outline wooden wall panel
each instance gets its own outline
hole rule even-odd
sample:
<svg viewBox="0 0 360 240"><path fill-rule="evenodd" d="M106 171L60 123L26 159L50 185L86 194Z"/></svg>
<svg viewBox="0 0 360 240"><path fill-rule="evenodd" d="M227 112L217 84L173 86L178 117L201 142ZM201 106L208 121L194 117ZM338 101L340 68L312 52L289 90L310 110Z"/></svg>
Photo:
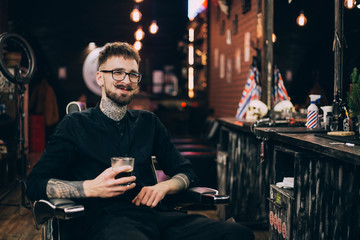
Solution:
<svg viewBox="0 0 360 240"><path fill-rule="evenodd" d="M220 130L220 142L219 151L226 156L226 160L222 170L224 174L223 180L219 180L219 189L230 196L230 202L225 208L225 219L232 217L238 222L246 223L255 226L266 226L268 213L268 203L266 199L269 186L269 165L267 161L262 164L260 162L260 142L251 132L244 132L222 126Z"/></svg>
<svg viewBox="0 0 360 240"><path fill-rule="evenodd" d="M215 6L214 1L209 1L209 26L210 30L209 35L209 106L214 109L215 116L220 117L234 117L236 112L239 101L248 76L249 69L252 62L252 58L257 52L250 46L250 60L247 62L244 61L244 52L245 54L244 43L245 33L249 31L251 41L256 43L257 11L257 0L251 0L251 10L242 15L242 1L238 0L233 0L230 13L227 17L217 6ZM237 73L235 66L235 57L237 49L240 49L241 68L241 72ZM225 77L220 79L220 55L224 53L225 61ZM234 35L233 27L233 23L236 13L238 16L238 33ZM231 59L231 79L227 81L226 76L229 72L227 69L227 63L228 59ZM230 45L226 43L226 31L231 29L231 43ZM220 33L221 25L223 21L225 22L224 33L222 36ZM217 68L215 65L215 49L218 49Z"/></svg>
<svg viewBox="0 0 360 240"><path fill-rule="evenodd" d="M306 158L298 159L295 170L296 176L296 185L295 190L296 200L293 223L294 239L359 239L360 235L360 191L360 181L359 177L360 173L360 166L351 164L327 157L317 156L313 158Z"/></svg>

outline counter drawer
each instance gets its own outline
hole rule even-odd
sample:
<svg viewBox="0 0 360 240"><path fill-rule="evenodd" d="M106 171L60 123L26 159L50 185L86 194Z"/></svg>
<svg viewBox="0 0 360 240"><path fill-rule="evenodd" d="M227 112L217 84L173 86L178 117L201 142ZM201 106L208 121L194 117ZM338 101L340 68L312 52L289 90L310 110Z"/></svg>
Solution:
<svg viewBox="0 0 360 240"><path fill-rule="evenodd" d="M277 240L288 239L286 240L292 239L292 228L291 224L292 218L292 213L294 206L294 190L280 188L272 184L270 186L270 198L268 198L269 202L269 235L271 240Z"/></svg>

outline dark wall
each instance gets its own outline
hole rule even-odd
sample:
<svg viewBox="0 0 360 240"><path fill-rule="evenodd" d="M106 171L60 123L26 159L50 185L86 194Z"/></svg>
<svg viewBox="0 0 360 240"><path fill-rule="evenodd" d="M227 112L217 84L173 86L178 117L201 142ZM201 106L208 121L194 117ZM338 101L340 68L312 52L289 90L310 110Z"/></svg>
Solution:
<svg viewBox="0 0 360 240"><path fill-rule="evenodd" d="M163 69L164 65L174 65L180 68L177 47L178 42L183 36L186 30L187 19L186 10L186 1L180 0L167 1L163 0L147 0L139 5L144 18L138 23L130 22L130 13L135 4L133 0L114 1L110 0L97 1L93 0L85 1L71 1L67 0L52 2L41 0L37 1L13 0L9 5L9 29L23 36L35 50L38 64L38 70L36 76L30 83L30 90L41 80L43 76L47 76L49 83L54 87L59 103L60 114L62 114L68 101L75 100L83 93L88 96L88 105L94 105L100 98L88 90L82 78L82 66L87 53L86 49L89 42L95 42L99 47L110 41L125 41L132 44L135 40L134 33L139 25L143 25L145 33L145 38L142 42L144 47L140 52L143 61L139 69L146 75L141 89L146 90L151 82L151 73L153 69ZM152 36L148 31L148 27L155 18L159 26L159 34ZM57 79L58 67L67 67L67 79Z"/></svg>
<svg viewBox="0 0 360 240"><path fill-rule="evenodd" d="M8 0L0 0L0 33L7 31L8 23L7 25L8 19L7 21L8 17L7 11L8 7Z"/></svg>

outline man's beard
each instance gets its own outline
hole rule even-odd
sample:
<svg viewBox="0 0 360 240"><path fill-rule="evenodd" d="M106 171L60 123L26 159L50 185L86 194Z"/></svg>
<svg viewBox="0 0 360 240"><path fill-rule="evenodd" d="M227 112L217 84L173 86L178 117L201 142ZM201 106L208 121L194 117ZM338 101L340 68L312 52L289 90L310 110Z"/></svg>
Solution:
<svg viewBox="0 0 360 240"><path fill-rule="evenodd" d="M120 95L114 92L112 92L105 88L106 97L113 101L115 103L120 106L127 106L131 101L133 97L133 93L132 95L130 91L129 94L122 94ZM129 88L130 90L134 90L129 86L122 86Z"/></svg>

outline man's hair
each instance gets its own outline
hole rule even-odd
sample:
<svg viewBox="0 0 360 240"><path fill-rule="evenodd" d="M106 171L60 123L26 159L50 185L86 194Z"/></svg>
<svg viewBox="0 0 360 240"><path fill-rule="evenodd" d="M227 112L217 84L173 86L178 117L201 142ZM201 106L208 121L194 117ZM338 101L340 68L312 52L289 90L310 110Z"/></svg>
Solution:
<svg viewBox="0 0 360 240"><path fill-rule="evenodd" d="M111 43L107 43L104 47L104 49L100 51L98 58L98 69L104 63L111 57L116 56L116 57L121 56L125 59L134 59L139 65L140 59L141 61L138 51L131 45L125 42L115 42Z"/></svg>

